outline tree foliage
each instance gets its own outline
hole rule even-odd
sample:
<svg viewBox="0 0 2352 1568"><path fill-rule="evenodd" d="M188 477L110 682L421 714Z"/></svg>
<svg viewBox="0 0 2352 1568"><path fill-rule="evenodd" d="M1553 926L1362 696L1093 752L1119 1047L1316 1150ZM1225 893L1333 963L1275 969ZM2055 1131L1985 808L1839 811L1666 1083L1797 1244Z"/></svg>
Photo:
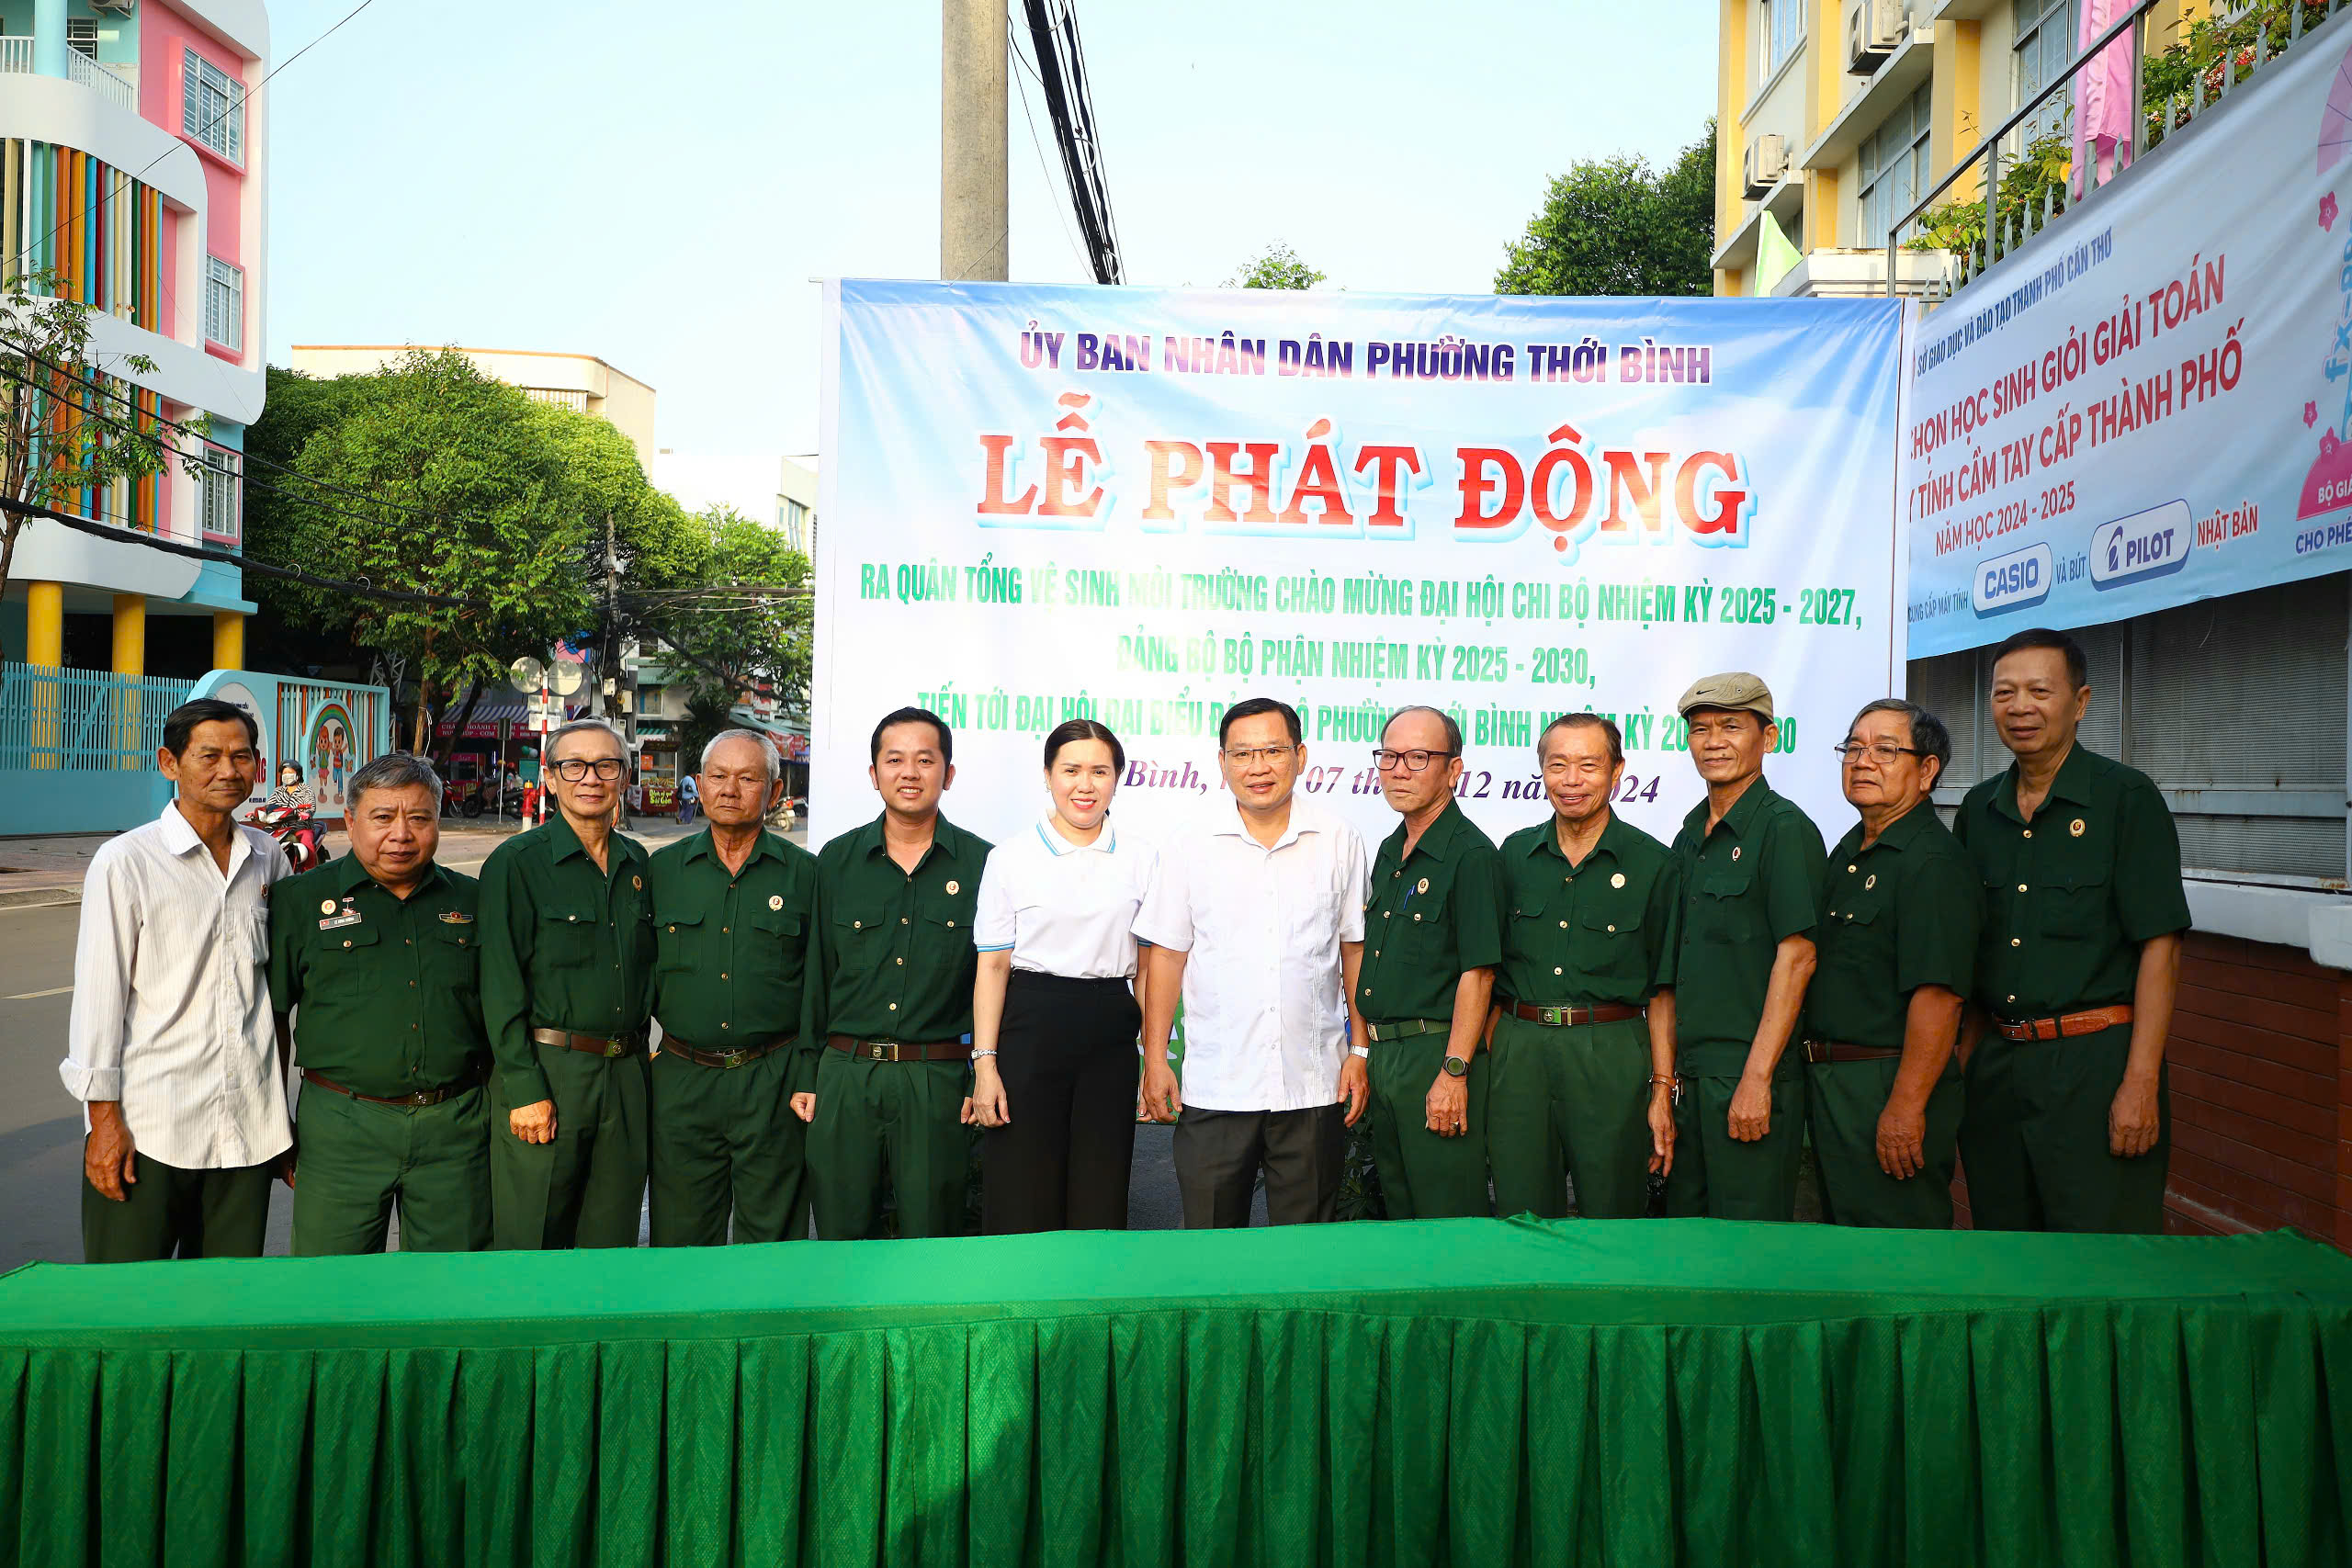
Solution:
<svg viewBox="0 0 2352 1568"><path fill-rule="evenodd" d="M1307 265L1285 243L1275 243L1261 254L1248 260L1235 276L1227 279L1221 287L1261 289L1306 290L1325 282L1329 275Z"/></svg>
<svg viewBox="0 0 2352 1568"><path fill-rule="evenodd" d="M630 625L638 637L662 645L684 665L694 698L716 703L720 714L748 692L769 689L787 709L805 712L809 681L812 610L809 559L780 533L722 505L715 505L687 521L698 536L697 559L690 579L673 588L635 592L629 597Z"/></svg>
<svg viewBox="0 0 2352 1568"><path fill-rule="evenodd" d="M1551 179L1543 203L1520 239L1511 242L1493 286L1499 294L1601 296L1702 296L1712 293L1716 147L1716 127L1711 118L1704 133L1660 172L1637 153L1579 161Z"/></svg>
<svg viewBox="0 0 2352 1568"><path fill-rule="evenodd" d="M170 431L153 415L134 406L128 387L103 375L90 347L89 305L68 298L59 275L45 269L0 276L0 497L57 511L85 513L89 492L162 472L175 459L192 473L198 467L203 420L190 421L186 436ZM0 513L0 593L6 591L17 540L29 520L17 513ZM116 356L121 369L136 374L153 373L155 362L142 355ZM101 495L96 506L101 521L123 522Z"/></svg>

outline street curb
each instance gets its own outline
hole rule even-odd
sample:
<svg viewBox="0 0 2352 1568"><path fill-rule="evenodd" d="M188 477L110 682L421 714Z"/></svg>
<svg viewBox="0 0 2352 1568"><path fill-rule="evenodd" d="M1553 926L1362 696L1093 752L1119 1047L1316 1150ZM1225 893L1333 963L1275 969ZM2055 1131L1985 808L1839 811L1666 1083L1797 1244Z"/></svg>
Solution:
<svg viewBox="0 0 2352 1568"><path fill-rule="evenodd" d="M59 907L77 905L82 901L82 891L79 886L50 888L28 888L0 891L0 909L13 908Z"/></svg>

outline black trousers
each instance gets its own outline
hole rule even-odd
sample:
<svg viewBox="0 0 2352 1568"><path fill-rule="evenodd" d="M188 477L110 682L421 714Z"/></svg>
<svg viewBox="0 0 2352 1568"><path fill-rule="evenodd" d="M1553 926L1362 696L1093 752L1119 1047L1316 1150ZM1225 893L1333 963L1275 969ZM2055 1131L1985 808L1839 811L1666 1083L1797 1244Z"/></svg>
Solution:
<svg viewBox="0 0 2352 1568"><path fill-rule="evenodd" d="M275 1160L246 1168L193 1169L172 1167L134 1150L132 1181L125 1187L126 1199L119 1201L103 1197L84 1174L81 1199L85 1263L104 1263L218 1258L257 1258L263 1255L270 1192L277 1164Z"/></svg>
<svg viewBox="0 0 2352 1568"><path fill-rule="evenodd" d="M1283 1111L1234 1111L1183 1108L1172 1138L1172 1156L1185 1228L1238 1228L1250 1225L1253 1190L1262 1168L1270 1225L1334 1221L1347 1141L1344 1103Z"/></svg>
<svg viewBox="0 0 2352 1568"><path fill-rule="evenodd" d="M1141 1015L1126 979L1069 979L1015 968L1011 974L999 1040L998 1069L1005 1089L1010 1122L983 1134L983 1210L985 1234L1008 1235L1067 1229L1125 1230L1139 1068L1136 1043Z"/></svg>

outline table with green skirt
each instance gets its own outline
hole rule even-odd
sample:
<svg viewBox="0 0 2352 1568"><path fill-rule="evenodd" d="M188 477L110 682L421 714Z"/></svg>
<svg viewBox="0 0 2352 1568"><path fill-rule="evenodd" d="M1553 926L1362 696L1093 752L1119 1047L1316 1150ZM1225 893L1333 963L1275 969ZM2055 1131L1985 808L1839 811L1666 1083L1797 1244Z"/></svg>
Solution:
<svg viewBox="0 0 2352 1568"><path fill-rule="evenodd" d="M0 1562L160 1563L1192 1564L2345 1564L2352 1554L2352 1258L2289 1233L2226 1239L1909 1233L1692 1221L1451 1221L1210 1233L1102 1234L718 1248L26 1267L0 1283Z"/></svg>

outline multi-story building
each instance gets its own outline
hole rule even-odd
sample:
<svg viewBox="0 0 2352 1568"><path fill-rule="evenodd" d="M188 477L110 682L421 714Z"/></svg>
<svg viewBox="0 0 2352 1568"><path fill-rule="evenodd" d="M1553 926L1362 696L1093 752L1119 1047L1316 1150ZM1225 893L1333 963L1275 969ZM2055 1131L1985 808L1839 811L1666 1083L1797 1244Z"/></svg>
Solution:
<svg viewBox="0 0 2352 1568"><path fill-rule="evenodd" d="M1889 231L1977 145L1980 137L2036 96L2075 55L2082 0L1720 0L1715 280L1717 295L1816 296L1880 293L1885 287ZM2204 0L2166 0L2149 12L2144 48L2161 50L2209 9ZM2003 141L2006 157L2066 125L2068 89L2061 88ZM1953 260L1939 252L1898 251L1898 290L1910 293L1948 277ZM1947 194L1956 200L1978 197L1982 188L1973 169ZM1770 237L1774 230L1796 253L1793 265Z"/></svg>
<svg viewBox="0 0 2352 1568"><path fill-rule="evenodd" d="M574 353L496 350L458 346L455 351L467 356L485 376L518 388L534 400L605 419L631 441L642 465L651 466L655 435L656 389L594 355ZM294 344L290 351L290 368L323 378L372 372L413 351L416 344Z"/></svg>
<svg viewBox="0 0 2352 1568"><path fill-rule="evenodd" d="M243 432L263 411L267 139L263 100L249 97L267 72L268 26L261 0L0 0L0 274L54 273L67 296L91 306L92 359L120 391L173 422L205 422L206 440L186 444L204 466L193 476L177 464L152 479L88 496L82 510L98 520L180 543L241 547ZM164 665L189 674L243 665L244 617L252 612L237 566L175 556L141 545L34 523L19 539L0 624L0 655L34 667L83 666L132 678L148 675L152 625ZM134 373L122 362L133 355L153 361L153 372Z"/></svg>
<svg viewBox="0 0 2352 1568"><path fill-rule="evenodd" d="M648 475L655 485L693 513L716 505L727 505L747 518L770 524L784 534L794 547L814 557L819 482L816 456L683 454L664 447L655 457Z"/></svg>

